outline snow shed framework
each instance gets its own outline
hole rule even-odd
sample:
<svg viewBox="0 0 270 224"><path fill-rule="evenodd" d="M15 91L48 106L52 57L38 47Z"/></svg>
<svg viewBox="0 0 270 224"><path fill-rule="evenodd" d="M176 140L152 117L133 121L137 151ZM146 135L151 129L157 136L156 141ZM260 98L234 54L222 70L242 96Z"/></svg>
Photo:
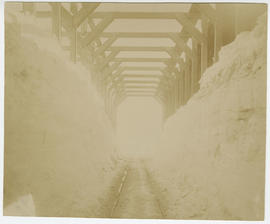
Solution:
<svg viewBox="0 0 270 224"><path fill-rule="evenodd" d="M29 12L39 18L51 18L52 31L61 43L63 37L67 37L70 45L62 47L70 52L71 59L75 64L79 59L88 69L100 95L104 98L106 111L114 124L116 116L116 107L128 96L152 96L162 105L165 119L174 113L178 108L187 103L188 99L199 89L199 81L202 73L218 59L218 52L222 46L231 42L240 31L251 29L257 16L265 9L264 4L202 4L196 3L190 4L188 12L154 12L156 10L136 12L130 12L112 11L100 12L96 10L102 3L95 2L89 3L62 3L58 2L40 3L22 3L24 13ZM138 20L142 19L175 20L183 27L179 32L105 32L106 28L116 19L129 19ZM124 46L116 47L112 45L120 38L168 38L174 43L174 47L168 46ZM120 52L165 52L170 56L165 58L159 57L116 57ZM35 4L48 4L50 10L44 11L36 10ZM144 66L146 62L159 62L165 66ZM123 66L123 62L136 62L137 66ZM145 71L157 71L159 75L141 74ZM131 70L132 74L128 74Z"/></svg>

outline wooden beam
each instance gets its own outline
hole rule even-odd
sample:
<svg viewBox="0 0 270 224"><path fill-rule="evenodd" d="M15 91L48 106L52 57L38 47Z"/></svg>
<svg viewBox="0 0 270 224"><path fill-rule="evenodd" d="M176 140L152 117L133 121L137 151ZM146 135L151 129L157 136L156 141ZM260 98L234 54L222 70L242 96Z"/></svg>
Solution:
<svg viewBox="0 0 270 224"><path fill-rule="evenodd" d="M100 33L102 33L105 28L113 21L113 18L111 17L107 17L103 19L95 28L92 32L89 32L87 36L81 40L82 46L84 47L91 43L94 39L98 37Z"/></svg>
<svg viewBox="0 0 270 224"><path fill-rule="evenodd" d="M195 28L195 24L192 23L187 16L188 15L179 14L179 15L177 14L176 16L177 20L187 31L188 32L189 32L191 37L194 37L198 40L196 41L202 42L206 41L203 35L199 30Z"/></svg>
<svg viewBox="0 0 270 224"><path fill-rule="evenodd" d="M95 56L99 55L100 54L101 54L106 51L108 47L110 47L117 38L118 37L115 36L108 38L101 47L97 49L94 53ZM113 49L110 51L114 51L118 49Z"/></svg>
<svg viewBox="0 0 270 224"><path fill-rule="evenodd" d="M163 76L161 75L143 75L129 74L123 74L121 75L125 78L159 78Z"/></svg>
<svg viewBox="0 0 270 224"><path fill-rule="evenodd" d="M125 92L128 93L126 92L135 93L155 93L157 92L153 89L145 90L134 90L126 89Z"/></svg>
<svg viewBox="0 0 270 224"><path fill-rule="evenodd" d="M63 6L62 7L60 2L60 4L61 8L62 24L63 26L68 32L72 30L73 26L73 21L72 16Z"/></svg>
<svg viewBox="0 0 270 224"><path fill-rule="evenodd" d="M125 69L123 70L138 71L161 71L165 68L161 67L145 66L122 66L121 68Z"/></svg>
<svg viewBox="0 0 270 224"><path fill-rule="evenodd" d="M101 70L103 70L105 67L110 61L120 62L122 61L116 61L114 60L116 55L120 52L117 51L112 51L109 56L108 55L105 59L102 63L103 64L98 65L98 69Z"/></svg>
<svg viewBox="0 0 270 224"><path fill-rule="evenodd" d="M109 75L115 70L118 68L121 63L117 62L115 62L112 66L108 67L108 69L102 73L102 80L104 80L104 76L105 77Z"/></svg>
<svg viewBox="0 0 270 224"><path fill-rule="evenodd" d="M184 15L188 13L182 12L184 13L170 12L95 12L90 15L91 18L103 18L108 16L112 16L115 19L175 19L177 14L182 14ZM189 15L192 16L196 16L199 14L197 13L193 13Z"/></svg>
<svg viewBox="0 0 270 224"><path fill-rule="evenodd" d="M201 44L201 74L203 74L207 67L208 59L208 42L206 41ZM204 34L206 39L208 39L208 22L206 17L205 19L204 15L201 20L202 20L202 30Z"/></svg>
<svg viewBox="0 0 270 224"><path fill-rule="evenodd" d="M217 13L216 10L211 7L210 4L204 4L196 3L194 4L193 2L193 7L197 9L197 10L201 15L205 15L206 16L213 22L215 22L217 17Z"/></svg>
<svg viewBox="0 0 270 224"><path fill-rule="evenodd" d="M149 94L145 93L139 94L140 93L136 94L132 93L128 93L127 92L126 97L152 97L156 96L153 94Z"/></svg>
<svg viewBox="0 0 270 224"><path fill-rule="evenodd" d="M149 80L125 80L124 78L123 83L126 84L157 84L161 83L159 81Z"/></svg>
<svg viewBox="0 0 270 224"><path fill-rule="evenodd" d="M170 60L167 58L119 58L121 57L112 59L112 61L119 62L167 62Z"/></svg>
<svg viewBox="0 0 270 224"><path fill-rule="evenodd" d="M178 32L104 32L100 34L100 37L111 37L115 35L119 38L170 38L170 35L177 35L181 38L187 37L187 38L191 36L188 34L181 34Z"/></svg>
<svg viewBox="0 0 270 224"><path fill-rule="evenodd" d="M52 11L52 31L56 36L59 41L61 41L62 37L62 9L61 3L51 3Z"/></svg>
<svg viewBox="0 0 270 224"><path fill-rule="evenodd" d="M98 7L100 3L82 3L82 8L74 15L73 20L73 26L78 27L92 12Z"/></svg>
<svg viewBox="0 0 270 224"><path fill-rule="evenodd" d="M141 52L139 51L145 52L143 51L156 52L165 52L170 56L171 56L171 52L173 48L171 47L134 47L122 46L120 47L111 47L106 50L111 51L111 50L128 51L137 51Z"/></svg>
<svg viewBox="0 0 270 224"><path fill-rule="evenodd" d="M197 91L198 87L198 62L199 64L198 57L198 42L193 36L192 41L192 61L191 78L191 95Z"/></svg>
<svg viewBox="0 0 270 224"><path fill-rule="evenodd" d="M177 46L186 53L187 57L191 58L192 57L192 53L191 50L182 39L178 36L174 34L172 34L170 35L173 41L175 42L176 46Z"/></svg>
<svg viewBox="0 0 270 224"><path fill-rule="evenodd" d="M129 89L127 88L132 89L157 89L157 86L146 86L138 85L140 86L136 85L132 85L128 86L125 86L126 89Z"/></svg>

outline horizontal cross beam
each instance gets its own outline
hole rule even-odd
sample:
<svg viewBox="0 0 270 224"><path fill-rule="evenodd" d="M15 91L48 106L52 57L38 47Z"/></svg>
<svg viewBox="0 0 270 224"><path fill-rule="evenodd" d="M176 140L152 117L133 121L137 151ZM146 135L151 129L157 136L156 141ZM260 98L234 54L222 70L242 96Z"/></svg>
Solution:
<svg viewBox="0 0 270 224"><path fill-rule="evenodd" d="M145 51L162 52L170 52L168 51L173 50L173 47L134 47L126 46L123 46L119 47L111 47L106 50L111 51L111 50L128 51Z"/></svg>
<svg viewBox="0 0 270 224"><path fill-rule="evenodd" d="M177 35L182 38L183 37L188 38L191 36L188 34L181 34L177 32L104 32L100 34L100 37L107 37L105 38L111 37L115 35L119 38L170 38L170 35Z"/></svg>
<svg viewBox="0 0 270 224"><path fill-rule="evenodd" d="M125 80L124 78L123 83L126 84L157 84L161 83L159 81L149 80Z"/></svg>
<svg viewBox="0 0 270 224"><path fill-rule="evenodd" d="M115 19L175 19L176 17L176 15L187 15L188 13L182 12L95 12L90 15L91 18L104 18L110 16L114 18ZM190 13L189 12L189 16L198 16L198 13Z"/></svg>
<svg viewBox="0 0 270 224"><path fill-rule="evenodd" d="M123 76L125 78L159 78L163 76L161 75L144 75L140 74L142 75L130 74L124 74L120 75Z"/></svg>
<svg viewBox="0 0 270 224"><path fill-rule="evenodd" d="M112 61L119 62L162 62L166 63L164 62L169 62L170 59L168 58L122 58L118 57L120 58L113 58Z"/></svg>
<svg viewBox="0 0 270 224"><path fill-rule="evenodd" d="M165 68L161 67L145 66L122 66L120 67L124 69L123 70L138 71L161 71Z"/></svg>

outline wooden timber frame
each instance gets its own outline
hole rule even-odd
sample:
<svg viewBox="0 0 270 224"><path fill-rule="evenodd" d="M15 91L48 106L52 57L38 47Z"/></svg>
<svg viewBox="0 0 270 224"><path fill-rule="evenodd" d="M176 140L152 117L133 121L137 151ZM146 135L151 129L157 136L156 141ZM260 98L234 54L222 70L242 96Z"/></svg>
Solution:
<svg viewBox="0 0 270 224"><path fill-rule="evenodd" d="M44 3L50 5L50 11L36 11L33 5L39 3L22 3L24 12L28 11L40 18L51 18L52 31L61 44L63 38L68 38L70 44L62 47L70 52L70 58L75 63L79 60L82 64L88 68L92 79L99 93L104 99L106 110L113 124L115 124L117 107L126 97L133 96L147 96L154 97L162 106L165 119L172 115L180 107L186 104L190 97L199 90L199 80L206 69L218 60L218 53L223 44L222 34L221 30L223 21L226 20L226 14L222 13L223 8L223 4L218 4L214 7L209 4L202 4L196 3L192 4L188 13L180 12L100 12L96 11L100 3L64 3L70 7L64 7L63 3L57 2ZM177 21L182 27L181 31L175 33L161 32L103 32L115 19L169 19ZM168 38L174 42L174 47L140 47L128 46L114 47L113 43L119 38ZM168 54L168 58L134 58L116 57L119 53L125 51L134 51L164 52ZM123 66L123 62L158 62L164 65L159 67L139 66ZM159 73L159 75L143 75L137 71L154 71ZM201 29L195 28L198 21L201 25ZM100 20L98 24L95 23L95 18ZM188 41L191 41L192 47L188 46ZM129 70L135 72L133 75L129 74ZM102 38L107 38L103 43Z"/></svg>

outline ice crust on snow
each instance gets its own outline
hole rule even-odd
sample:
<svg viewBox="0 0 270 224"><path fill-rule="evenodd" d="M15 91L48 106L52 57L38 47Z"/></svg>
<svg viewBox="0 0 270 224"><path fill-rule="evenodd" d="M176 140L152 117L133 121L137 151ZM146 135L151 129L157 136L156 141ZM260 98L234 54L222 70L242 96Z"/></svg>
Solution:
<svg viewBox="0 0 270 224"><path fill-rule="evenodd" d="M266 104L266 19L266 15L259 17L256 27L252 31L240 33L232 43L222 48L219 54L219 60L206 70L200 81L200 90L191 98L187 104L179 109L166 123L156 156L149 165L160 184L162 190L161 194L166 198L163 202L168 217L183 219L222 219L251 220L263 220L264 214L264 191Z"/></svg>

